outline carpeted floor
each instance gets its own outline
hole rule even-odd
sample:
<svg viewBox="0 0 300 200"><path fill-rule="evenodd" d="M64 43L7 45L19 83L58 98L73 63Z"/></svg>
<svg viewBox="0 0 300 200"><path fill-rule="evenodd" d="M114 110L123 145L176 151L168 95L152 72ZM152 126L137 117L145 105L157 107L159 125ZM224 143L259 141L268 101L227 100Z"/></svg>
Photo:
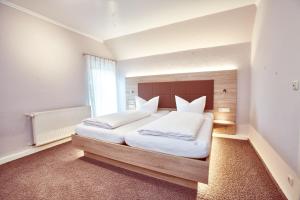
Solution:
<svg viewBox="0 0 300 200"><path fill-rule="evenodd" d="M200 184L197 191L171 184L101 163L84 158L82 152L73 148L70 143L64 144L27 157L0 166L0 200L33 200L40 199L59 200L68 199L72 200L97 199L101 200L118 199L140 199L169 200L202 199L206 200L219 199L235 199L252 200L256 199L261 200L266 199L275 200L285 199L270 177L253 149L247 141L242 141L226 139L214 138L211 158L210 169L209 186Z"/></svg>

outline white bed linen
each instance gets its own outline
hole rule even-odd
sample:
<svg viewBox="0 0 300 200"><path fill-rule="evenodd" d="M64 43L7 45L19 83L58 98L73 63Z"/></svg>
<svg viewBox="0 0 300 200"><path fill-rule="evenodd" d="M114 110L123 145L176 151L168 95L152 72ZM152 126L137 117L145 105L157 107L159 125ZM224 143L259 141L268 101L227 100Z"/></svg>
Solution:
<svg viewBox="0 0 300 200"><path fill-rule="evenodd" d="M138 129L138 133L145 135L150 135L166 137L185 140L194 140L204 120L204 118L203 114L188 112L181 112L173 111L170 113L162 117L158 120L152 122Z"/></svg>
<svg viewBox="0 0 300 200"><path fill-rule="evenodd" d="M175 99L177 111L182 112L194 112L198 113L203 114L206 102L206 96L203 96L194 100L191 102L189 102L182 98L175 95Z"/></svg>
<svg viewBox="0 0 300 200"><path fill-rule="evenodd" d="M124 143L125 139L124 140L124 135L130 132L132 132L136 130L140 127L157 119L169 113L170 112L166 110L162 110L155 113L145 118L139 120L119 127L114 129L107 129L93 126L89 126L82 123L78 125L77 126L75 130L76 133L81 136L95 139L113 143L117 143L121 144Z"/></svg>
<svg viewBox="0 0 300 200"><path fill-rule="evenodd" d="M136 105L136 110L148 112L153 113L157 112L158 108L159 98L159 96L154 97L151 99L147 101L142 98L138 96L135 97Z"/></svg>
<svg viewBox="0 0 300 200"><path fill-rule="evenodd" d="M114 113L97 117L93 118L89 118L82 121L85 125L96 126L101 128L112 129L116 128L129 123L139 120L146 117L150 116L150 114L149 112L139 111L126 111L124 112Z"/></svg>
<svg viewBox="0 0 300 200"><path fill-rule="evenodd" d="M189 141L170 138L158 136L146 135L141 135L136 131L125 135L125 143L131 146L149 150L154 151L160 152L173 155L186 157L191 158L204 158L208 156L210 151L211 143L211 138L213 123L213 115L210 113L205 113L204 121L199 131L198 130L197 138L193 141Z"/></svg>

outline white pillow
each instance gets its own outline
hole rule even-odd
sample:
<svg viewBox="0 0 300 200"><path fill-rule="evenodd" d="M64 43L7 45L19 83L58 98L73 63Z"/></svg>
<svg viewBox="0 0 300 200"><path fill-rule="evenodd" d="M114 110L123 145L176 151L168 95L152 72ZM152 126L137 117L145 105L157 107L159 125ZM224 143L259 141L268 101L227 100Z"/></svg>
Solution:
<svg viewBox="0 0 300 200"><path fill-rule="evenodd" d="M137 96L135 97L136 105L136 110L144 111L148 112L153 113L157 112L159 100L159 96L155 97L154 97L148 101L145 100Z"/></svg>
<svg viewBox="0 0 300 200"><path fill-rule="evenodd" d="M203 97L198 98L191 102L190 103L182 98L177 96L175 96L176 105L177 111L182 112L193 112L202 114L204 111L206 100L206 96L201 96Z"/></svg>

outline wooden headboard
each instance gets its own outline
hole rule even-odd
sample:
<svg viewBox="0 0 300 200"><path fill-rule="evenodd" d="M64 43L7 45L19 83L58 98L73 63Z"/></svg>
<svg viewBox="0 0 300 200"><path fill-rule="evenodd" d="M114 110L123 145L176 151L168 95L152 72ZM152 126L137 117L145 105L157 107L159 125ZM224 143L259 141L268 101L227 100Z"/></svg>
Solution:
<svg viewBox="0 0 300 200"><path fill-rule="evenodd" d="M224 71L198 72L179 74L153 75L154 76L126 77L126 103L127 109L135 109L135 96L138 95L147 99L151 97L144 96L143 92L138 90L139 84L146 83L156 83L161 85L160 83L180 82L199 81L209 81L213 80L213 86L214 90L213 99L213 108L212 112L214 113L215 119L221 119L233 121L236 121L237 101L237 70L226 70ZM169 87L165 87L160 87L158 93L156 88L155 90L156 94L152 94L153 96L159 93L161 97L164 89ZM169 101L164 101L164 96L162 101L160 107L167 107ZM219 108L229 108L229 112L219 112ZM192 100L186 96L179 92L175 92L180 96L186 99ZM175 104L173 97L170 103L173 108ZM209 99L207 106L210 106L210 101ZM205 94L197 94L199 95L203 95L210 96ZM224 89L227 91L224 94ZM209 107L206 109L208 110L211 108Z"/></svg>
<svg viewBox="0 0 300 200"><path fill-rule="evenodd" d="M206 105L205 110L213 110L214 104L214 80L196 80L194 81L184 81L162 82L138 83L138 95L143 98L147 100L151 99L152 97L159 96L159 108L176 108L175 95L181 97L186 100L190 102L202 96L206 96Z"/></svg>

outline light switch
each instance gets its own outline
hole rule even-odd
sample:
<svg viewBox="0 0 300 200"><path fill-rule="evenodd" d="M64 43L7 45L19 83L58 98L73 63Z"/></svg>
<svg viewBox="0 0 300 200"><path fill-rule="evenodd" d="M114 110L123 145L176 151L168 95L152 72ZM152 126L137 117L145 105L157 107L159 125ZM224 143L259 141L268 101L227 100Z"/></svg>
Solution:
<svg viewBox="0 0 300 200"><path fill-rule="evenodd" d="M292 86L293 90L297 91L298 89L299 91L299 80L296 80L292 81Z"/></svg>

